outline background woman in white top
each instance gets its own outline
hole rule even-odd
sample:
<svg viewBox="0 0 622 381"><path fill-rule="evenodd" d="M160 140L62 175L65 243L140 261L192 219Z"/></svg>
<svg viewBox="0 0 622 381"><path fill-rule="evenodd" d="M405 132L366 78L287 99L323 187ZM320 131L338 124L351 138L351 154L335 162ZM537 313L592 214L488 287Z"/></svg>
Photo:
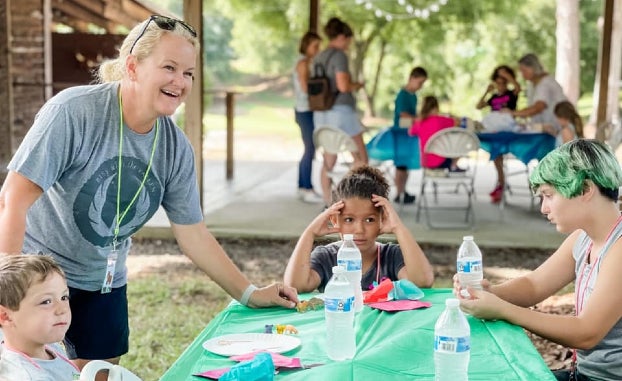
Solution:
<svg viewBox="0 0 622 381"><path fill-rule="evenodd" d="M528 106L520 110L511 111L507 110L512 116L517 117L529 118L532 124L552 125L559 133L559 126L553 111L556 104L567 99L561 87L551 74L545 71L538 58L535 54L530 53L524 56L518 61L519 65L519 69L524 79L530 83L527 89Z"/></svg>
<svg viewBox="0 0 622 381"><path fill-rule="evenodd" d="M312 164L315 152L315 147L313 141L314 124L313 113L309 108L307 88L307 82L310 75L310 66L315 56L319 51L321 38L317 33L310 31L303 35L300 42L299 49L300 56L296 64L293 74L293 82L295 94L295 119L300 128L304 147L304 151L299 163L298 188L298 196L302 201L309 202L321 202L323 198L314 192L312 182Z"/></svg>

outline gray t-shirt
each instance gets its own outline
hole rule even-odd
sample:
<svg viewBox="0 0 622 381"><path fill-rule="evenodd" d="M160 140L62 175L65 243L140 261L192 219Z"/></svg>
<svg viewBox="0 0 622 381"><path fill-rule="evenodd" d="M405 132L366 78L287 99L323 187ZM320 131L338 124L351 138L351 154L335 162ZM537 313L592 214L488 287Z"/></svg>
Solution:
<svg viewBox="0 0 622 381"><path fill-rule="evenodd" d="M7 168L28 178L42 188L44 192L28 211L23 253L51 254L64 270L70 287L93 291L101 288L107 265L107 256L111 250L116 213L120 123L118 91L119 83L75 87L62 91L46 103L38 113L32 127ZM118 241L119 256L112 287L122 287L127 281L126 257L131 243L130 236L145 224L162 204L170 220L176 224L194 224L202 221L192 148L184 134L169 117L160 117L158 138L150 172L140 193L122 221ZM136 193L149 164L156 128L145 134L136 133L123 125L123 140L120 215L124 211Z"/></svg>
<svg viewBox="0 0 622 381"><path fill-rule="evenodd" d="M351 92L338 92L336 81L336 72L344 72L350 75L348 63L348 59L344 51L336 48L328 48L318 54L317 54L313 61L314 63L313 70L315 70L315 64L318 63L322 64L326 70L326 74L330 81L331 88L337 95L334 105L346 105L351 106L354 110L356 104L355 98Z"/></svg>
<svg viewBox="0 0 622 381"><path fill-rule="evenodd" d="M593 380L622 380L622 318L612 328L596 346L588 350L577 350L578 366L579 372ZM575 292L578 296L580 290L585 290L583 305L587 303L596 283L601 265L610 248L622 235L622 224L618 224L613 231L600 253L601 258L591 276L588 275L592 269L593 264L586 264L585 260L591 240L584 231L579 237L573 249L573 256L576 262L575 269L576 277Z"/></svg>
<svg viewBox="0 0 622 381"><path fill-rule="evenodd" d="M5 345L0 346L0 380L17 381L70 381L79 379L79 371L66 357L61 347L57 344L53 344L46 347L47 352L54 358L50 360L31 358L19 352L13 351L3 346Z"/></svg>
<svg viewBox="0 0 622 381"><path fill-rule="evenodd" d="M394 280L398 280L398 272L405 266L404 261L400 246L396 244L386 244L376 243L380 248L380 271L378 271L377 261L375 261L366 273L362 275L361 284L362 290L368 290L374 281L380 282L384 277ZM342 244L342 240L328 245L315 247L311 254L311 268L319 274L321 280L317 290L323 293L325 287L332 275L332 267L337 266L337 253Z"/></svg>

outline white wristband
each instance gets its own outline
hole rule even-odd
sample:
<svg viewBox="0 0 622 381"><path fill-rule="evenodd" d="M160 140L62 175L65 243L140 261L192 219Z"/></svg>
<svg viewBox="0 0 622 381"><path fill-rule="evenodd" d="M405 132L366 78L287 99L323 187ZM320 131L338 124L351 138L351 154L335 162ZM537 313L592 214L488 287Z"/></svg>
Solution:
<svg viewBox="0 0 622 381"><path fill-rule="evenodd" d="M247 306L251 295L257 288L254 284L250 284L245 290L239 300L239 302L243 305Z"/></svg>

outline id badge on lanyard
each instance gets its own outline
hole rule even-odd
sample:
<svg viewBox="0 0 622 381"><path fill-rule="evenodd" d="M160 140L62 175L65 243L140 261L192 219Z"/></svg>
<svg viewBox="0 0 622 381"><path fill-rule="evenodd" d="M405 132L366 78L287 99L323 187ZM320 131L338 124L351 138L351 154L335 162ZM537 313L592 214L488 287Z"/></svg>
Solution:
<svg viewBox="0 0 622 381"><path fill-rule="evenodd" d="M118 257L117 240L122 222L144 187L145 183L150 172L158 139L159 123L159 118L155 122L155 133L149 161L145 173L139 186L131 200L122 213L120 209L121 199L121 183L123 162L123 112L121 95L119 93L119 143L117 183L116 212L115 219L116 223L112 245L112 249L107 258L107 263L106 270L101 290L101 294L110 293L112 290L112 286Z"/></svg>
<svg viewBox="0 0 622 381"><path fill-rule="evenodd" d="M118 250L115 248L108 254L106 271L102 285L101 292L103 294L112 292L112 288L118 255Z"/></svg>

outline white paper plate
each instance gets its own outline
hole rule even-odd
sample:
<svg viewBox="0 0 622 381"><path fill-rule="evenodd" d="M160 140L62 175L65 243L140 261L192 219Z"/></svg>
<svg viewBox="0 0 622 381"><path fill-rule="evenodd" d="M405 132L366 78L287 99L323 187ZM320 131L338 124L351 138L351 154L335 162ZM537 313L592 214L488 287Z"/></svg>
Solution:
<svg viewBox="0 0 622 381"><path fill-rule="evenodd" d="M230 334L221 336L205 341L202 346L206 350L219 355L226 356L240 355L256 351L260 351L264 350L276 353L281 353L289 351L298 347L301 343L300 339L289 335L277 334L255 333L243 333L241 334Z"/></svg>

